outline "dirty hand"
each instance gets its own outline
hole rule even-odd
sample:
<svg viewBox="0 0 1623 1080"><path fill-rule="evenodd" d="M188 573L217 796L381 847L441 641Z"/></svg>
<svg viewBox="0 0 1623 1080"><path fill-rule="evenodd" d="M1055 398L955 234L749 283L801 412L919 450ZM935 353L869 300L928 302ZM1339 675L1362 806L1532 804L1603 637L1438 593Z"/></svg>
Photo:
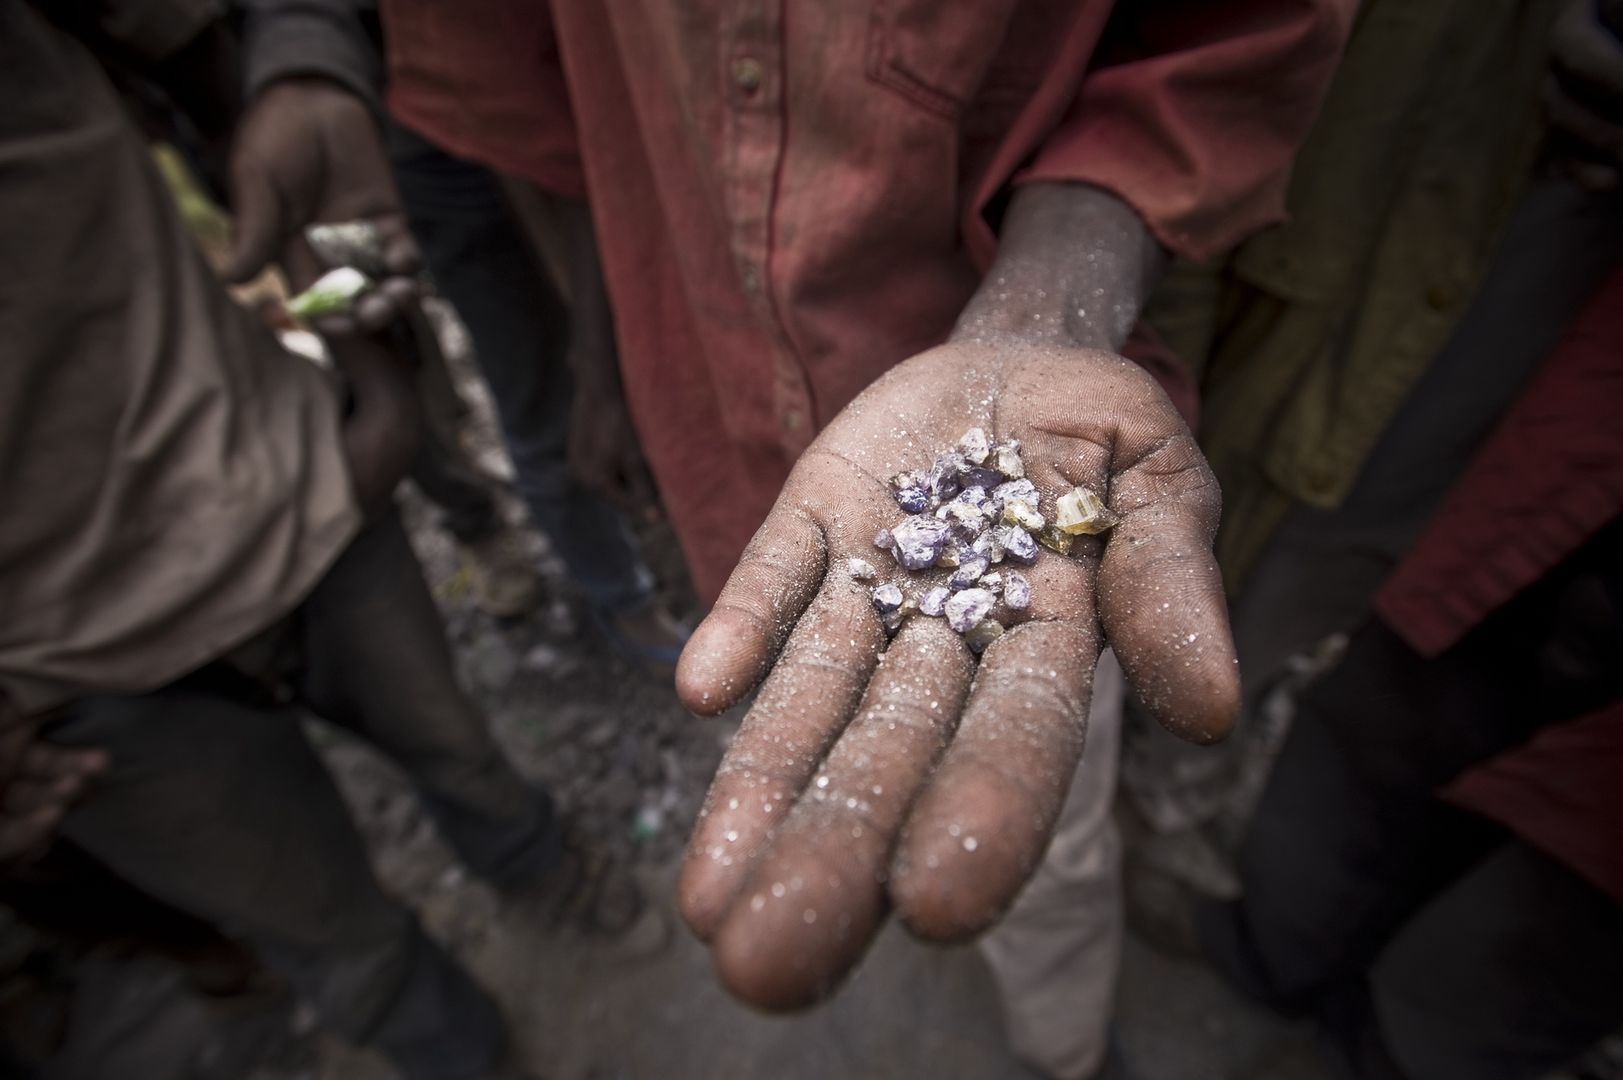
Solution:
<svg viewBox="0 0 1623 1080"><path fill-rule="evenodd" d="M1618 0L1571 0L1550 35L1552 72L1546 87L1545 100L1549 121L1566 153L1568 171L1585 187L1599 191L1615 190L1623 178L1623 3Z"/></svg>
<svg viewBox="0 0 1623 1080"><path fill-rule="evenodd" d="M1238 678L1219 573L1210 547L1220 511L1217 485L1193 438L1166 396L1144 371L1113 353L993 336L939 347L899 365L857 398L809 448L680 662L677 687L689 709L711 715L735 703L765 674L765 682L718 772L688 852L681 888L683 915L712 948L722 979L736 994L763 1007L795 1007L820 998L860 958L891 905L916 935L939 942L961 941L995 922L1039 863L1083 748L1093 668L1107 640L1141 698L1169 730L1202 743L1225 735L1238 709ZM1045 551L1029 569L1031 608L977 660L941 618L913 617L888 644L867 585L851 580L844 565L854 555L884 567L880 577L900 581L906 574L873 547L874 532L903 518L885 480L900 470L921 468L975 425L997 441L1017 439L1044 506L1079 483L1104 494L1122 522L1105 537L1081 537L1069 557Z"/></svg>
<svg viewBox="0 0 1623 1080"><path fill-rule="evenodd" d="M309 286L324 270L302 238L306 227L315 223L363 220L374 224L380 236L382 262L388 276L358 302L353 317L323 319L321 329L327 333L379 329L416 298L415 277L421 265L420 252L410 234L376 122L362 99L337 84L321 78L288 78L273 83L250 104L233 146L230 173L236 237L225 275L235 283L250 280L272 260L279 261L295 293Z"/></svg>
<svg viewBox="0 0 1623 1080"><path fill-rule="evenodd" d="M420 399L412 372L381 340L361 334L330 339L335 363L347 378L351 405L343 421L342 438L346 460L358 503L370 517L390 505L395 488L412 463L421 433Z"/></svg>
<svg viewBox="0 0 1623 1080"><path fill-rule="evenodd" d="M25 860L40 852L69 807L94 777L104 772L110 763L104 750L59 747L38 738L43 716L22 716L4 693L0 693L0 865Z"/></svg>

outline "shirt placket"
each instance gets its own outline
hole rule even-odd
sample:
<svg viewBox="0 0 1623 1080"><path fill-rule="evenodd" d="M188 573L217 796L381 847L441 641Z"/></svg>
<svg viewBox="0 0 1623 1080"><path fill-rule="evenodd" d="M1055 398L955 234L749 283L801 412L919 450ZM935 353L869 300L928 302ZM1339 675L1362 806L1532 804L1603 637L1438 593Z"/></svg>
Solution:
<svg viewBox="0 0 1623 1080"><path fill-rule="evenodd" d="M751 0L737 5L721 58L727 91L731 165L726 177L731 223L731 251L741 288L751 313L769 333L775 435L788 454L797 455L810 443L813 433L812 397L806 371L790 345L774 296L772 273L772 220L778 173L785 147L787 105L785 98L783 0Z"/></svg>

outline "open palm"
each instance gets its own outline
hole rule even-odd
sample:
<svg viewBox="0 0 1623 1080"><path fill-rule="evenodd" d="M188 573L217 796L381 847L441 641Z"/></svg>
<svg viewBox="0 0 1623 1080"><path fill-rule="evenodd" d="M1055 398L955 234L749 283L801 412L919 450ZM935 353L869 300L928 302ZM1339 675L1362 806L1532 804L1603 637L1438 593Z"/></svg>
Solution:
<svg viewBox="0 0 1623 1080"><path fill-rule="evenodd" d="M919 937L957 941L987 928L1008 906L1040 860L1084 745L1093 667L1105 642L1113 646L1138 697L1173 732L1203 742L1226 734L1238 706L1238 678L1212 542L1219 511L1218 486L1173 406L1142 370L1112 353L1011 343L947 344L899 365L848 406L807 451L679 664L677 689L696 713L719 713L761 683L759 694L716 775L688 852L680 896L686 920L712 947L721 978L736 994L763 1007L795 1007L822 997L858 961L891 907ZM1067 557L1044 551L1026 573L1033 589L1029 610L1001 613L1012 627L977 659L941 619L914 617L889 641L864 585L843 569L853 555L882 566L881 575L916 590L916 578L873 549L874 533L903 519L885 478L923 466L975 425L997 440L1017 439L1045 508L1078 483L1103 493L1122 522L1106 537L1082 537Z"/></svg>

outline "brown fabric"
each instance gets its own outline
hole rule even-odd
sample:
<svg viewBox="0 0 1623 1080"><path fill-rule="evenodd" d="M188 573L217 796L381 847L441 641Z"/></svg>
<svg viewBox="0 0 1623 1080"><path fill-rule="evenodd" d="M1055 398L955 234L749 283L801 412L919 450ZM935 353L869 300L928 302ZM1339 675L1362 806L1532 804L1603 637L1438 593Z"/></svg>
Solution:
<svg viewBox="0 0 1623 1080"><path fill-rule="evenodd" d="M29 712L93 691L133 692L166 684L266 626L296 605L353 534L359 519L341 452L337 396L317 368L282 351L268 331L231 303L193 247L143 146L101 70L82 47L21 0L0 1L0 222L0 491L0 688Z"/></svg>

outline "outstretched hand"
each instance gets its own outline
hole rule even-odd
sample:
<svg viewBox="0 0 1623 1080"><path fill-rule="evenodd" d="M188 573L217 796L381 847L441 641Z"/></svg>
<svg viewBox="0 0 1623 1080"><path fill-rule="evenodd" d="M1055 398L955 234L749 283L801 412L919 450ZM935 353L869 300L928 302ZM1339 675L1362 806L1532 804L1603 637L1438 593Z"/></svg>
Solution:
<svg viewBox="0 0 1623 1080"><path fill-rule="evenodd" d="M915 934L932 941L960 941L990 926L1010 904L1042 856L1084 745L1093 669L1103 644L1112 645L1140 699L1168 729L1192 741L1212 741L1227 733L1239 706L1239 682L1219 573L1211 550L1220 504L1217 484L1185 424L1149 375L1115 354L1011 339L942 345L896 367L848 406L805 453L710 614L694 634L677 671L678 690L689 709L718 714L765 680L714 780L688 852L681 885L681 910L695 932L711 944L721 978L736 994L765 1008L799 1007L827 994L860 958L892 906ZM1079 483L1103 493L1122 522L1105 537L1081 537L1068 557L1044 551L1029 570L1032 604L978 660L940 618L913 617L889 643L866 584L853 581L844 568L853 555L881 566L881 579L914 578L873 547L875 532L903 518L885 480L901 470L922 468L974 425L998 441L1017 438L1044 507Z"/></svg>

